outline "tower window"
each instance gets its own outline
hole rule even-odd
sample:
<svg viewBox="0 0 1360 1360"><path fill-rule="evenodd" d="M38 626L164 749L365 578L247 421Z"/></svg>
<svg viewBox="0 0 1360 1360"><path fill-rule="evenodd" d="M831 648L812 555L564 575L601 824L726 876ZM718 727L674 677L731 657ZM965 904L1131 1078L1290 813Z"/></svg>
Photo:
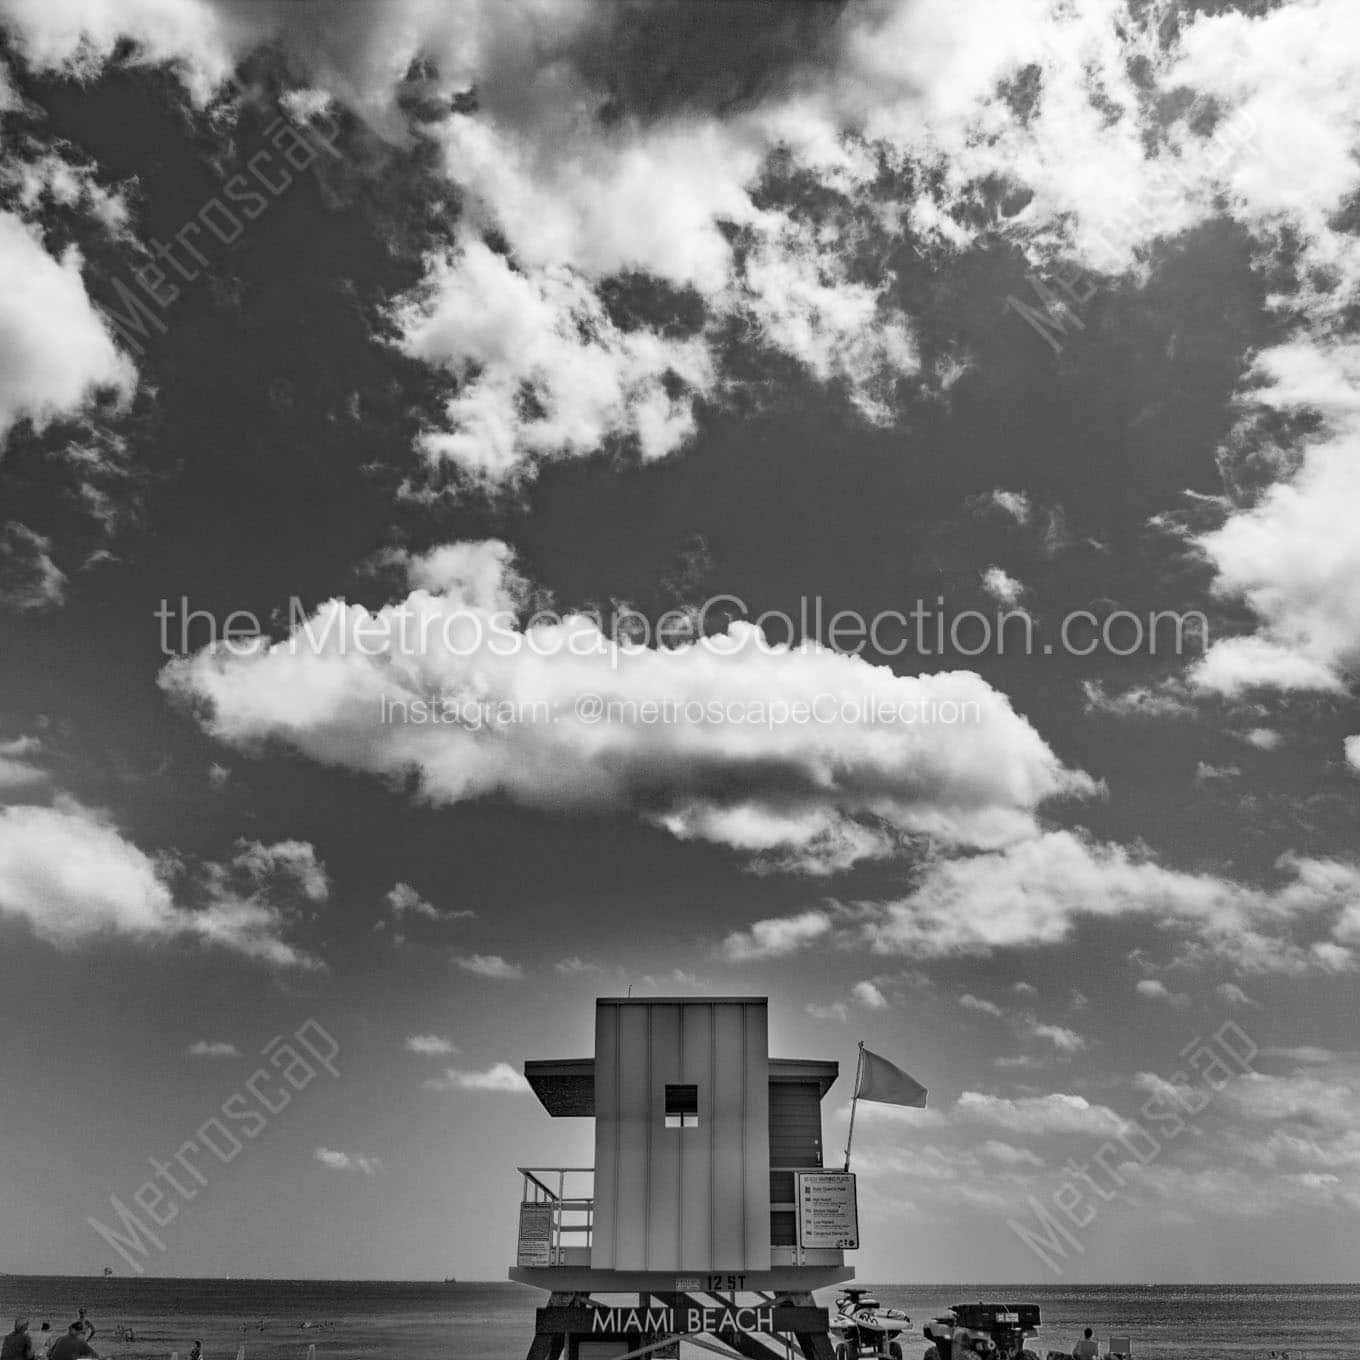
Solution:
<svg viewBox="0 0 1360 1360"><path fill-rule="evenodd" d="M698 1127L698 1085L678 1085L668 1084L665 1088L665 1126L669 1128L679 1128Z"/></svg>

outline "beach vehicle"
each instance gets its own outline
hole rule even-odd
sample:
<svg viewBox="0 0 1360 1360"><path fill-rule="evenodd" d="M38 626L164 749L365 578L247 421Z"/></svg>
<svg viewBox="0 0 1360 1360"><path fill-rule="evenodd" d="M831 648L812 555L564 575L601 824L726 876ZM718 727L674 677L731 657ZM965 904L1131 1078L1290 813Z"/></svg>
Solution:
<svg viewBox="0 0 1360 1360"><path fill-rule="evenodd" d="M846 1288L835 1300L835 1313L829 1323L833 1339L835 1360L856 1360L860 1357L881 1357L885 1360L903 1360L904 1354L899 1338L911 1321L906 1313L897 1309L883 1309L878 1300L862 1288Z"/></svg>
<svg viewBox="0 0 1360 1360"><path fill-rule="evenodd" d="M948 1316L937 1318L923 1327L923 1335L934 1344L925 1353L924 1360L969 1360L974 1356L991 1357L995 1360L1039 1360L1038 1354L1026 1344L1029 1338L1036 1336L1040 1322L1040 1310L1037 1304L980 1303L953 1305Z"/></svg>

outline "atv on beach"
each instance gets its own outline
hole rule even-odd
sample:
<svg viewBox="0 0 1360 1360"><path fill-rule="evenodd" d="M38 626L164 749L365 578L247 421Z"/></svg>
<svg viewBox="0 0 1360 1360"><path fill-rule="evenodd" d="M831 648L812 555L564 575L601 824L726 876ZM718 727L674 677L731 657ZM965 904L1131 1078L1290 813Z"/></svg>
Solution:
<svg viewBox="0 0 1360 1360"><path fill-rule="evenodd" d="M861 1357L879 1357L883 1360L904 1360L904 1353L899 1338L911 1320L906 1313L898 1309L885 1309L865 1289L847 1288L835 1300L835 1311L830 1320L830 1330L835 1340L835 1360L857 1360Z"/></svg>
<svg viewBox="0 0 1360 1360"><path fill-rule="evenodd" d="M980 1303L953 1305L948 1316L934 1319L923 1328L923 1335L934 1344L925 1353L924 1360L970 1360L974 1357L987 1357L991 1360L1039 1360L1038 1354L1026 1345L1027 1339L1037 1335L1040 1319L1040 1306L1032 1304L992 1304Z"/></svg>

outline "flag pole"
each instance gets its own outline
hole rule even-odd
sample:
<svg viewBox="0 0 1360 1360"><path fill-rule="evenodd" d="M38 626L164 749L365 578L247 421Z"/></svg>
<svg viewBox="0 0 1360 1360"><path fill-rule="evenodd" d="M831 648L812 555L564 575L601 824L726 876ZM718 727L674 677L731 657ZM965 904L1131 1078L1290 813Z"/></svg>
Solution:
<svg viewBox="0 0 1360 1360"><path fill-rule="evenodd" d="M860 1079L863 1064L864 1044L861 1040L858 1046L858 1057L849 1123L845 1156L844 1171L848 1174L850 1166L851 1147L853 1136L856 1108L859 1093Z"/></svg>

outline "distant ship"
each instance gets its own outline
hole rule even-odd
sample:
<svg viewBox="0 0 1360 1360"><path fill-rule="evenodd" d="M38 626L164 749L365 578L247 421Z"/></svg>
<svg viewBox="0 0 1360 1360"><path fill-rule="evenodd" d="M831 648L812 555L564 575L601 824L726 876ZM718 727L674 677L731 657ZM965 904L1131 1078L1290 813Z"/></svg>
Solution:
<svg viewBox="0 0 1360 1360"><path fill-rule="evenodd" d="M449 1284L456 1284L457 1282L455 1277L446 1277L442 1283Z"/></svg>
<svg viewBox="0 0 1360 1360"><path fill-rule="evenodd" d="M106 1266L103 1270L104 1277L111 1277L114 1273L111 1267Z"/></svg>

